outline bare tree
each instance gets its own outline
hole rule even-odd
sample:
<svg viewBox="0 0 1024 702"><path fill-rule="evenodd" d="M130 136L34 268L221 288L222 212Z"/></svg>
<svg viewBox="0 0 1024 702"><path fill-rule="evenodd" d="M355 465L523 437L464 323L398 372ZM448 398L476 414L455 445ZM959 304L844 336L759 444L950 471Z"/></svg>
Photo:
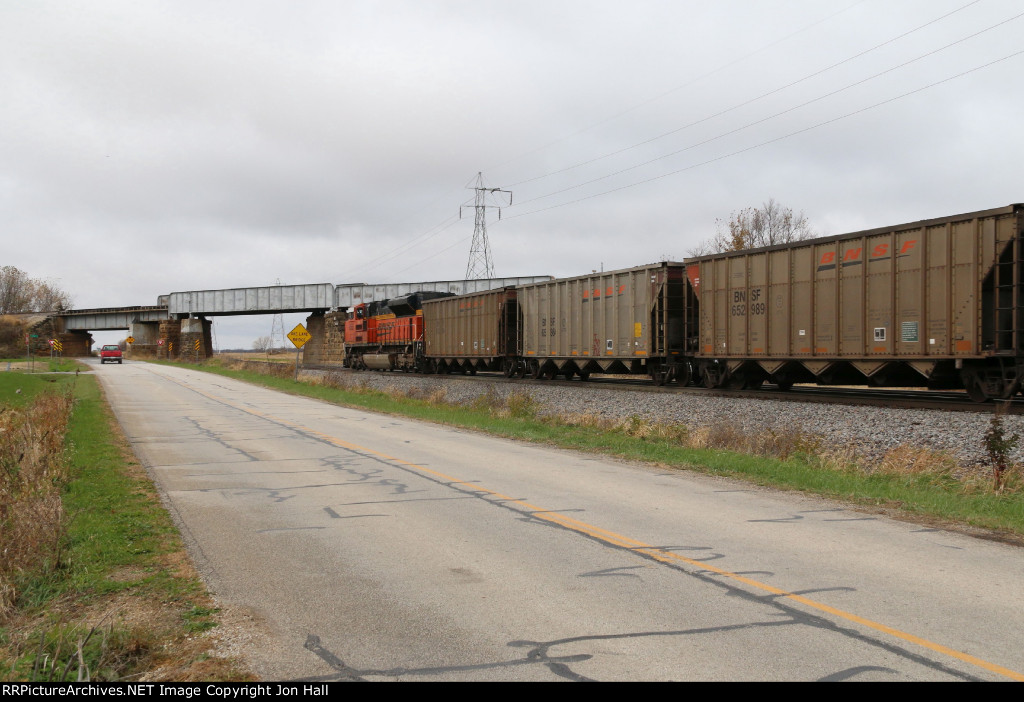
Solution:
<svg viewBox="0 0 1024 702"><path fill-rule="evenodd" d="M715 236L700 243L688 251L689 256L701 256L730 251L735 251L789 243L813 238L817 235L811 228L803 212L794 215L793 209L783 206L771 198L759 208L749 207L733 213L725 227L719 219Z"/></svg>
<svg viewBox="0 0 1024 702"><path fill-rule="evenodd" d="M7 265L0 268L0 314L9 314L29 311L32 299L32 282L28 275L16 267Z"/></svg>
<svg viewBox="0 0 1024 702"><path fill-rule="evenodd" d="M255 340L252 345L254 350L265 353L269 353L272 349L273 345L273 340L271 336L267 335L266 336L262 336Z"/></svg>
<svg viewBox="0 0 1024 702"><path fill-rule="evenodd" d="M71 295L58 287L55 283L31 278L24 272L13 266L2 266L0 270L0 314L9 314L31 312L45 312L62 311L71 307L72 303Z"/></svg>
<svg viewBox="0 0 1024 702"><path fill-rule="evenodd" d="M33 287L33 299L32 303L33 311L48 312L68 310L72 307L73 299L71 295L50 282L35 280Z"/></svg>

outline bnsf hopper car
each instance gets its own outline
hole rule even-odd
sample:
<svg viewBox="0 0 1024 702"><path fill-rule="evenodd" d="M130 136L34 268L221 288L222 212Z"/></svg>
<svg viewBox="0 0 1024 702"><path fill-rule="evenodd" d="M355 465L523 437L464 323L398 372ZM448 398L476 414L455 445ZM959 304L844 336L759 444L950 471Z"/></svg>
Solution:
<svg viewBox="0 0 1024 702"><path fill-rule="evenodd" d="M435 373L464 372L475 374L478 370L501 371L510 377L519 371L519 316L516 287L506 287L484 292L429 301L423 304L424 338L424 354L427 359L426 371Z"/></svg>
<svg viewBox="0 0 1024 702"><path fill-rule="evenodd" d="M686 315L698 318L699 338L690 358L699 379L708 387L754 387L768 380L784 388L798 382L946 387L964 387L974 400L1008 397L1019 391L1024 360L1024 309L1021 298L1024 281L1024 205L1014 206L760 249L709 256L687 261L687 279L695 302Z"/></svg>
<svg viewBox="0 0 1024 702"><path fill-rule="evenodd" d="M578 374L584 381L591 373L648 374L659 384L674 379L689 381L689 367L685 359L685 318L686 288L683 264L666 262L653 265L522 286L518 288L519 307L521 311L520 358L530 376L552 379L560 375L568 379Z"/></svg>
<svg viewBox="0 0 1024 702"><path fill-rule="evenodd" d="M966 389L974 400L1009 397L1021 390L1024 361L1024 204L760 249L719 254L561 280L526 284L481 294L449 298L406 308L363 305L346 325L346 360L351 367L472 372L482 369L535 377L588 377L592 373L648 374L656 383L697 381L707 387L750 388L769 381L785 389L797 382ZM381 335L380 325L386 322L401 329ZM403 311L416 319L397 322Z"/></svg>

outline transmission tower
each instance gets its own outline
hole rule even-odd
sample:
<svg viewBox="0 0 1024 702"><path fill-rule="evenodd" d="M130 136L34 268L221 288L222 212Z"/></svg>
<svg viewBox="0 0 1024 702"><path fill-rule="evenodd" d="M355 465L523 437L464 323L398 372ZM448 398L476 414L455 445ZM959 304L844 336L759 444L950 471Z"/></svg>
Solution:
<svg viewBox="0 0 1024 702"><path fill-rule="evenodd" d="M508 193L510 206L511 202L511 191L503 190L499 188L484 188L482 173L478 173L474 189L476 193L474 205L475 215L474 232L465 276L465 280L494 278L494 268L486 228L486 209L489 207L498 209L500 221L500 207L486 204L489 194L492 198L498 193Z"/></svg>

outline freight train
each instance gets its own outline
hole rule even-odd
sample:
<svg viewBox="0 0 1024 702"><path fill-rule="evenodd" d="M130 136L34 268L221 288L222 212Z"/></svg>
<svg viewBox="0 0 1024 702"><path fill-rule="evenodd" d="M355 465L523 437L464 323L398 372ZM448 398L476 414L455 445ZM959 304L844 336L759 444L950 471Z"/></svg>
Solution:
<svg viewBox="0 0 1024 702"><path fill-rule="evenodd" d="M510 377L586 379L593 373L648 375L655 383L697 383L709 388L756 388L767 382L786 390L796 383L962 388L976 401L1011 397L1020 391L1024 365L1024 204L757 249L737 251L457 296L425 293L354 307L345 328L345 363L348 367L437 373L499 371Z"/></svg>

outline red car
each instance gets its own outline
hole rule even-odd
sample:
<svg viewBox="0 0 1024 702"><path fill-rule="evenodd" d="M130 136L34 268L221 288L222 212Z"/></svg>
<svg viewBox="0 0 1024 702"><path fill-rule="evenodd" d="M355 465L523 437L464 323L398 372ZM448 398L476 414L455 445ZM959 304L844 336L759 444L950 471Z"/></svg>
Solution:
<svg viewBox="0 0 1024 702"><path fill-rule="evenodd" d="M123 363L122 351L118 345L104 345L100 352L101 364L109 362L115 362L119 364Z"/></svg>

